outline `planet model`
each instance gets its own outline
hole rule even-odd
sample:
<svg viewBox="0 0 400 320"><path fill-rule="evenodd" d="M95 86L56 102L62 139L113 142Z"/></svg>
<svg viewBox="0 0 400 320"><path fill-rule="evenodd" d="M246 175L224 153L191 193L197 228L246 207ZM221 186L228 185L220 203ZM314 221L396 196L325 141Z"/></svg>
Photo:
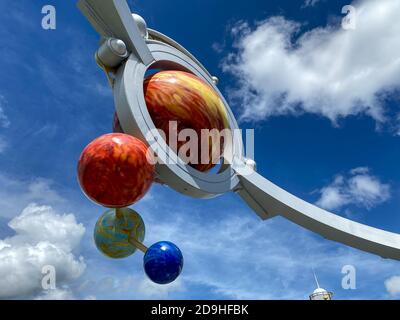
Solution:
<svg viewBox="0 0 400 320"><path fill-rule="evenodd" d="M208 84L198 77L190 73L181 71L161 71L146 77L144 84L144 96L148 110L156 128L162 130L165 134L167 144L171 135L169 121L176 121L177 135L184 129L193 129L196 133L199 141L196 155L187 164L200 171L205 172L212 168L218 162L223 151L224 139L220 139L220 147L211 139L205 144L201 144L201 130L205 129L209 130L216 129L220 132L225 129L229 129L229 123L227 113L223 102L215 90ZM183 141L177 141L176 146L170 146L176 154L187 141ZM201 160L202 153L208 158L207 162Z"/></svg>
<svg viewBox="0 0 400 320"><path fill-rule="evenodd" d="M96 203L106 207L117 208L126 207L134 203L143 197L149 189L154 179L155 170L154 165L151 160L151 153L147 154L147 146L140 140L127 134L119 133L114 133L110 134L106 134L94 140L83 150L78 163L78 177L80 185L83 191L90 199Z"/></svg>
<svg viewBox="0 0 400 320"><path fill-rule="evenodd" d="M129 242L129 238L133 238L140 242L143 242L145 235L145 226L140 214L129 208L121 208L119 209L111 209L104 213L97 221L94 231L94 238L96 246L99 250L101 252L108 257L117 259L127 257L133 254L138 249Z"/></svg>
<svg viewBox="0 0 400 320"><path fill-rule="evenodd" d="M144 266L145 272L150 279L154 282L160 284L167 284L173 282L180 274L182 270L183 266L183 257L181 252L179 248L174 244L170 242L166 241L161 241L156 243L149 247L144 257Z"/></svg>

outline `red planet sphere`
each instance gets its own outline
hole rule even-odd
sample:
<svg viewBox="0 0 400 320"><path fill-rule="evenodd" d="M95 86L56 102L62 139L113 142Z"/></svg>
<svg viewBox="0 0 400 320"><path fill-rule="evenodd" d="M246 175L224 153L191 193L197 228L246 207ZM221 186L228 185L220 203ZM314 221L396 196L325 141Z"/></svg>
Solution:
<svg viewBox="0 0 400 320"><path fill-rule="evenodd" d="M99 137L94 140L83 150L78 163L78 176L81 187L85 194L92 200L97 203L106 207L117 208L129 206L143 197L150 187L153 181L155 172L155 166L147 159L147 147L143 142L136 138L126 134L120 133L111 133Z"/></svg>

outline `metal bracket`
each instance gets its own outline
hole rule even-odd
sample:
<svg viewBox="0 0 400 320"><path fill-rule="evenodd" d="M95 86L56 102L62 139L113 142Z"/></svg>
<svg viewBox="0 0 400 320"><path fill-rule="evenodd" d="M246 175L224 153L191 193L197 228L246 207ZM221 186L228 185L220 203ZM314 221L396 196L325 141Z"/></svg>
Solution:
<svg viewBox="0 0 400 320"><path fill-rule="evenodd" d="M143 64L147 65L151 64L154 60L132 16L129 6L125 0L79 0L78 7L101 37L108 37L120 39L126 44L128 51L135 54L140 59Z"/></svg>

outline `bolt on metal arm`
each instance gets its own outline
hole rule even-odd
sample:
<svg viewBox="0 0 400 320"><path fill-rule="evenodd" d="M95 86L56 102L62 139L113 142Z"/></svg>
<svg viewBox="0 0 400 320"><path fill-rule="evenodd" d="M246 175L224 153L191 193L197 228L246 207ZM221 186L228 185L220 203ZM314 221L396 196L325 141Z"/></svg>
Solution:
<svg viewBox="0 0 400 320"><path fill-rule="evenodd" d="M143 64L148 65L154 61L154 59L133 18L129 6L125 0L79 0L78 7L98 33L105 38L114 38L122 40L125 44L129 52L133 53L140 59Z"/></svg>

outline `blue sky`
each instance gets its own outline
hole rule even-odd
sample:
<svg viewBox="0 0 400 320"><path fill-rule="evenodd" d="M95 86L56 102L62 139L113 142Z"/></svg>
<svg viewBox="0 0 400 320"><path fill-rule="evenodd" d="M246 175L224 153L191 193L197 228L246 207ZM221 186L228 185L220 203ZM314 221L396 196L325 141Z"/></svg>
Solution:
<svg viewBox="0 0 400 320"><path fill-rule="evenodd" d="M0 5L1 29L0 65L3 75L0 79L0 230L0 263L0 298L56 298L139 299L143 298L180 299L305 299L314 288L312 268L316 270L321 286L334 292L338 299L379 299L400 297L400 274L397 262L382 259L323 239L279 217L263 222L233 193L210 200L191 199L163 186L154 185L146 198L133 206L143 217L147 230L145 243L149 245L160 240L174 241L183 251L185 264L182 276L172 285L159 287L150 283L143 274L141 253L123 260L108 260L97 251L92 240L92 233L95 222L104 209L89 202L81 192L76 177L76 163L82 148L94 138L111 130L113 99L105 77L92 59L98 43L98 36L75 7L75 1L2 1ZM361 11L356 30L340 29L341 9L350 1L255 1L201 1L129 1L131 7L145 18L149 27L159 30L184 45L220 80L220 88L229 100L242 128L255 128L255 158L260 173L287 190L304 199L366 224L396 232L400 232L400 175L398 164L400 159L399 74L398 54L400 23L395 18L400 9L396 2L391 0L380 1L380 8L374 1L359 1L352 4ZM57 265L57 291L43 292L40 288L41 267L44 263ZM57 30L41 29L42 6L53 4L57 10ZM352 264L357 270L357 290L342 289L342 268Z"/></svg>

